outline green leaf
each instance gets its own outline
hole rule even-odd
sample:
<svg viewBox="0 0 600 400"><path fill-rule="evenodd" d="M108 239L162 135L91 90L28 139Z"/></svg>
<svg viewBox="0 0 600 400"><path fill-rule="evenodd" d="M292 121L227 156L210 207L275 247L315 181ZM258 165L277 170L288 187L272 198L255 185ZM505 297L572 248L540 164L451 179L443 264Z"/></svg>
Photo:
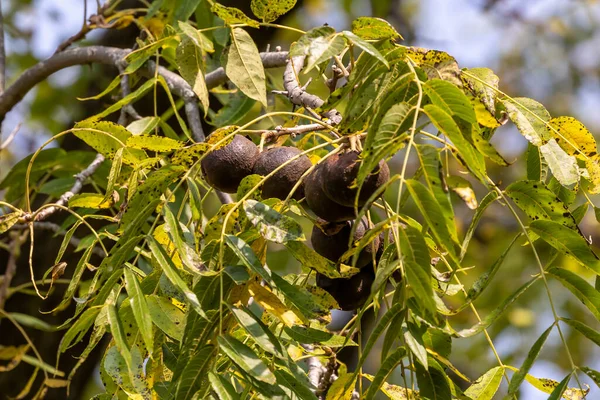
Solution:
<svg viewBox="0 0 600 400"><path fill-rule="evenodd" d="M254 106L255 102L240 91L229 94L229 101L216 113L209 111L209 115L211 119L209 123L215 127L219 127L237 124L241 120L247 115Z"/></svg>
<svg viewBox="0 0 600 400"><path fill-rule="evenodd" d="M287 334L293 339L303 344L317 344L334 348L350 346L358 346L354 341L350 340L346 337L334 334L324 330L296 325L297 326L285 327L284 329Z"/></svg>
<svg viewBox="0 0 600 400"><path fill-rule="evenodd" d="M290 48L290 57L303 55L308 56L305 69L302 72L307 73L316 66L326 61L329 61L332 57L340 54L345 47L345 42L342 36L336 33L334 28L325 26L312 29L299 38Z"/></svg>
<svg viewBox="0 0 600 400"><path fill-rule="evenodd" d="M349 31L342 31L344 36L350 43L359 48L368 54L374 57L384 64L385 66L389 68L389 64L388 62L375 47L368 42L353 33Z"/></svg>
<svg viewBox="0 0 600 400"><path fill-rule="evenodd" d="M276 337L263 322L248 309L244 307L237 308L235 307L230 307L230 309L235 318L238 322L263 350L280 358L284 357L281 345Z"/></svg>
<svg viewBox="0 0 600 400"><path fill-rule="evenodd" d="M212 12L215 14L221 19L228 25L241 24L245 24L255 28L259 28L260 24L256 21L251 19L245 15L242 11L237 8L224 6L218 3L214 2L212 8Z"/></svg>
<svg viewBox="0 0 600 400"><path fill-rule="evenodd" d="M569 211L567 206L551 191L546 187L544 183L534 180L515 181L505 189L505 193L510 197L521 210L523 210L532 221L541 220L549 220L560 224L575 232L578 232L577 223Z"/></svg>
<svg viewBox="0 0 600 400"><path fill-rule="evenodd" d="M183 371L178 383L174 398L176 400L184 400L193 399L196 392L200 389L202 382L206 379L208 370L214 359L213 354L216 350L214 346L208 345L200 348L194 356L188 363Z"/></svg>
<svg viewBox="0 0 600 400"><path fill-rule="evenodd" d="M53 332L58 330L56 326L51 325L46 322L39 319L31 315L27 314L18 313L12 312L13 313L8 313L12 318L21 325L24 326L42 331L49 332Z"/></svg>
<svg viewBox="0 0 600 400"><path fill-rule="evenodd" d="M600 372L597 371L587 367L579 367L579 369L590 377L599 388L600 388Z"/></svg>
<svg viewBox="0 0 600 400"><path fill-rule="evenodd" d="M185 315L183 311L166 298L155 295L150 295L145 297L149 307L149 317L154 324L165 333L177 341L181 341L183 336L184 329Z"/></svg>
<svg viewBox="0 0 600 400"><path fill-rule="evenodd" d="M123 233L127 229L132 229L132 222L140 217L141 211L154 202L160 200L160 195L165 192L169 185L173 184L186 169L182 166L168 165L150 173L142 185L139 186L131 198L127 207L120 221L118 233Z"/></svg>
<svg viewBox="0 0 600 400"><path fill-rule="evenodd" d="M455 333L455 336L460 337L470 337L482 331L494 323L514 301L516 301L520 295L524 293L531 285L537 281L538 277L534 277L519 288L511 295L505 299L503 301L498 307L483 320L472 327L460 331Z"/></svg>
<svg viewBox="0 0 600 400"><path fill-rule="evenodd" d="M466 167L470 169L477 178L485 182L485 164L482 156L467 140L463 135L458 126L451 116L438 106L429 104L423 107L425 112L428 115L431 121L439 131L446 135L452 142L457 149L461 161Z"/></svg>
<svg viewBox="0 0 600 400"><path fill-rule="evenodd" d="M184 143L170 138L152 135L138 135L127 138L126 145L130 148L141 149L148 150L156 152L167 152L181 148L184 146Z"/></svg>
<svg viewBox="0 0 600 400"><path fill-rule="evenodd" d="M267 107L266 88L265 74L263 65L257 48L254 42L248 33L244 30L240 28L234 28L231 34L232 42L226 53L224 53L224 69L228 78L247 96L262 103L263 107Z"/></svg>
<svg viewBox="0 0 600 400"><path fill-rule="evenodd" d="M501 383L504 371L504 367L496 367L491 369L479 378L466 390L464 394L474 400L492 400L499 388Z"/></svg>
<svg viewBox="0 0 600 400"><path fill-rule="evenodd" d="M453 116L457 116L472 124L477 123L477 121L473 107L467 96L457 87L451 83L447 81L439 79L433 79L423 83L423 89L433 104L441 109L446 113Z"/></svg>
<svg viewBox="0 0 600 400"><path fill-rule="evenodd" d="M296 0L251 0L251 9L255 16L263 20L263 22L268 23L272 22L292 9L296 5Z"/></svg>
<svg viewBox="0 0 600 400"><path fill-rule="evenodd" d="M125 147L127 139L133 135L124 127L108 121L99 121L89 119L76 123L73 133L91 147L99 153L110 159L112 159L119 148ZM147 157L143 151L138 149L125 149L123 152L123 163L134 167L144 161Z"/></svg>
<svg viewBox="0 0 600 400"><path fill-rule="evenodd" d="M238 399L239 394L235 390L234 386L224 377L219 374L216 374L209 370L208 374L208 378L212 388L218 396L218 399L223 400L234 400Z"/></svg>
<svg viewBox="0 0 600 400"><path fill-rule="evenodd" d="M403 334L406 345L413 354L418 362L420 362L427 370L428 366L427 356L427 351L423 343L422 336L415 325L409 322L407 327L402 328Z"/></svg>
<svg viewBox="0 0 600 400"><path fill-rule="evenodd" d="M363 397L367 400L373 399L387 378L394 370L406 355L406 351L403 347L398 347L393 353L388 356L379 368L367 392Z"/></svg>
<svg viewBox="0 0 600 400"><path fill-rule="evenodd" d="M546 340L554 327L553 323L536 341L529 351L527 356L523 362L520 369L513 376L510 382L508 390L508 395L511 396L516 394L525 378L538 356Z"/></svg>
<svg viewBox="0 0 600 400"><path fill-rule="evenodd" d="M563 394L567 388L567 386L571 378L572 374L573 373L569 373L554 389L548 399L549 400L559 400L563 398Z"/></svg>
<svg viewBox="0 0 600 400"><path fill-rule="evenodd" d="M247 268L256 273L264 280L268 283L272 285L272 279L270 274L263 266L250 246L247 244L240 238L233 235L225 235L225 242L233 251Z"/></svg>
<svg viewBox="0 0 600 400"><path fill-rule="evenodd" d="M205 79L204 72L203 50L193 40L186 36L184 36L177 48L176 55L177 66L181 75L187 83L191 86L193 91L199 99L206 117L209 109L209 94Z"/></svg>
<svg viewBox="0 0 600 400"><path fill-rule="evenodd" d="M437 400L451 400L451 390L448 382L448 378L443 369L434 359L430 357L427 363L431 366L428 371L419 363L415 364L416 370L416 374L419 390L419 395L426 399Z"/></svg>
<svg viewBox="0 0 600 400"><path fill-rule="evenodd" d="M335 264L317 253L312 249L302 242L294 241L290 241L284 244L289 253L304 266L308 267L332 279L341 278L347 278L357 273L358 269L344 265L340 265L340 271L338 271Z"/></svg>
<svg viewBox="0 0 600 400"><path fill-rule="evenodd" d="M392 25L383 19L372 17L359 17L352 22L352 32L363 39L368 40L374 40L402 38Z"/></svg>
<svg viewBox="0 0 600 400"><path fill-rule="evenodd" d="M153 349L153 337L152 320L147 316L151 313L139 283L135 275L129 268L125 268L124 270L126 289L129 296L129 302L136 322L147 350L152 357Z"/></svg>
<svg viewBox="0 0 600 400"><path fill-rule="evenodd" d="M362 161L357 176L357 185L361 185L367 177L377 166L381 159L385 159L393 155L403 147L408 136L402 129L409 117L413 116L414 110L406 101L392 106L385 114L376 129L373 123L369 129L363 152L361 154Z"/></svg>
<svg viewBox="0 0 600 400"><path fill-rule="evenodd" d="M528 142L527 157L527 179L530 180L545 181L547 173L548 167L545 161L541 155L539 148Z"/></svg>
<svg viewBox="0 0 600 400"><path fill-rule="evenodd" d="M410 261L405 261L404 263L406 278L411 288L412 293L414 294L418 302L428 311L434 316L436 313L436 305L433 292L432 278L428 270L423 269L423 267Z"/></svg>
<svg viewBox="0 0 600 400"><path fill-rule="evenodd" d="M202 269L202 262L199 255L198 255L193 247L184 240L184 235L180 223L167 205L163 209L165 213L165 221L168 232L180 258L189 271L196 273Z"/></svg>
<svg viewBox="0 0 600 400"><path fill-rule="evenodd" d="M570 156L556 143L555 139L550 139L547 143L539 147L540 152L543 156L552 173L561 184L566 186L574 184L578 182L580 176L576 158L574 156Z"/></svg>
<svg viewBox="0 0 600 400"><path fill-rule="evenodd" d="M195 293L190 290L184 280L180 276L175 265L162 246L152 237L148 237L148 245L154 258L163 271L165 275L184 295L196 312L206 319L206 315L200 305L198 298Z"/></svg>
<svg viewBox="0 0 600 400"><path fill-rule="evenodd" d="M238 367L242 373L249 374L254 378L269 385L276 385L276 378L272 371L268 367L254 352L251 348L238 340L228 335L224 336L220 336L217 338L220 348L226 356L230 358Z"/></svg>
<svg viewBox="0 0 600 400"><path fill-rule="evenodd" d="M265 204L254 200L249 199L243 202L243 207L247 217L254 226L257 227L262 236L267 240L277 243L284 244L290 241L304 241L305 239L301 226L293 219L279 213Z"/></svg>
<svg viewBox="0 0 600 400"><path fill-rule="evenodd" d="M600 258L594 253L586 239L577 231L569 228L558 222L545 220L537 220L530 223L530 229L557 250L575 260L595 273L600 275Z"/></svg>
<svg viewBox="0 0 600 400"><path fill-rule="evenodd" d="M295 376L283 369L276 369L274 373L278 383L289 389L299 397L297 398L304 400L308 400L317 399L316 395L302 382L298 381Z"/></svg>
<svg viewBox="0 0 600 400"><path fill-rule="evenodd" d="M99 120L121 109L125 106L136 101L141 98L153 88L154 88L156 83L155 79L150 79L145 82L133 92L127 95L100 113L88 118L88 121ZM128 69L133 64L131 64L126 68Z"/></svg>
<svg viewBox="0 0 600 400"><path fill-rule="evenodd" d="M128 366L131 364L131 356L130 349L127 343L121 322L116 308L114 304L107 304L107 314L108 320L113 338L116 346L119 352L125 360Z"/></svg>
<svg viewBox="0 0 600 400"><path fill-rule="evenodd" d="M406 181L407 188L416 204L429 226L433 235L440 246L452 254L455 254L455 242L448 230L447 225L444 221L446 220L440 206L431 193L423 184L415 180L411 179Z"/></svg>
<svg viewBox="0 0 600 400"><path fill-rule="evenodd" d="M600 333L594 329L583 323L579 321L566 318L560 318L560 320L566 323L570 326L575 329L586 337L600 347Z"/></svg>
<svg viewBox="0 0 600 400"><path fill-rule="evenodd" d="M596 318L596 319L600 321L600 293L594 287L574 273L565 269L554 267L548 270L547 273L551 275L557 279L581 301L592 313Z"/></svg>
<svg viewBox="0 0 600 400"><path fill-rule="evenodd" d="M475 230L479 222L487 208L498 198L498 193L494 191L491 191L482 199L472 219L462 244L460 258L462 260L468 248L468 246Z"/></svg>
<svg viewBox="0 0 600 400"><path fill-rule="evenodd" d="M184 35L188 38L199 48L204 52L209 53L214 53L214 46L211 40L200 30L195 28L187 22L179 21L178 25Z"/></svg>
<svg viewBox="0 0 600 400"><path fill-rule="evenodd" d="M497 90L499 86L499 78L490 68L472 68L470 69L465 69L463 74L461 76L463 82L475 96L493 116L496 110L496 104Z"/></svg>
<svg viewBox="0 0 600 400"><path fill-rule="evenodd" d="M551 138L550 132L546 125L550 119L550 114L543 105L529 98L515 98L513 99L501 100L508 113L509 118L513 122L524 137L535 146L539 147L547 143Z"/></svg>
<svg viewBox="0 0 600 400"><path fill-rule="evenodd" d="M439 149L431 145L424 144L416 146L418 156L421 164L421 168L427 185L430 191L439 205L444 217L447 228L454 240L458 243L458 239L454 217L454 213L449 195L444 188L446 184L442 181L443 173L442 164L440 158Z"/></svg>

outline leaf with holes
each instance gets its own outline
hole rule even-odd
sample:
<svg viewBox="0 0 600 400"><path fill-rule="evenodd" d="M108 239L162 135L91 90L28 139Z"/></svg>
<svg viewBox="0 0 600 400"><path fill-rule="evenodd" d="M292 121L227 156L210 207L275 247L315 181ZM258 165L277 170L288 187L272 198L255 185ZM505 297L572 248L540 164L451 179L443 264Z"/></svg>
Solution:
<svg viewBox="0 0 600 400"><path fill-rule="evenodd" d="M368 40L394 39L398 38L402 39L401 35L396 30L390 23L381 18L369 17L359 17L352 22L352 32L363 39Z"/></svg>
<svg viewBox="0 0 600 400"><path fill-rule="evenodd" d="M237 8L224 6L218 3L214 2L211 11L215 14L221 19L228 25L241 24L245 24L255 28L259 28L260 24L256 21L252 19L245 15L242 11Z"/></svg>
<svg viewBox="0 0 600 400"><path fill-rule="evenodd" d="M272 22L292 9L296 5L296 0L251 0L251 9L255 16L263 20L263 22L268 23Z"/></svg>

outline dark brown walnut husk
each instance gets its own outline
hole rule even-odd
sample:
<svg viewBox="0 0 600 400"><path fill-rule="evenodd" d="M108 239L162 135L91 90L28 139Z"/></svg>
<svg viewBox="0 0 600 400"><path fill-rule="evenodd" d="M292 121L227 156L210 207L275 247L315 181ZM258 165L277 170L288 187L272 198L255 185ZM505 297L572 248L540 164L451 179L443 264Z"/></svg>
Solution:
<svg viewBox="0 0 600 400"><path fill-rule="evenodd" d="M329 278L317 272L316 281L317 285L327 291L338 303L341 310L348 311L353 311L363 306L367 300L371 292L371 287L375 277L375 273L371 264L364 268L357 274L347 279L340 278L334 279Z"/></svg>
<svg viewBox="0 0 600 400"><path fill-rule="evenodd" d="M312 229L311 243L315 251L322 256L334 262L338 262L343 254L349 250L349 241L352 228L353 222L330 223L319 219ZM378 251L380 247L380 237L376 236L373 241L361 250L356 263L355 267L361 268L372 262L373 258L373 253ZM353 242L359 241L369 229L369 223L367 218L363 217L358 223L355 233L353 237ZM351 265L352 257L342 261L346 264Z"/></svg>
<svg viewBox="0 0 600 400"><path fill-rule="evenodd" d="M312 164L307 156L303 155L288 164L265 181L262 188L262 197L266 199L271 198L285 199L289 194L301 177ZM262 152L257 159L253 169L253 173L266 176L278 167L294 157L300 154L302 151L294 147L283 146L272 148ZM304 183L302 183L291 197L298 200L304 197Z"/></svg>
<svg viewBox="0 0 600 400"><path fill-rule="evenodd" d="M329 198L339 204L349 207L354 207L354 203L358 192L358 188L353 186L360 168L359 152L352 151L341 154L336 154L329 158L332 160L326 164L323 173L324 191ZM358 200L358 207L363 206L374 192L382 185L389 180L390 172L385 160L381 160L375 170L367 177L362 186Z"/></svg>
<svg viewBox="0 0 600 400"><path fill-rule="evenodd" d="M259 154L259 149L252 141L240 135L235 135L232 141L222 148L213 151L207 154L201 162L201 167L204 178L211 187L226 193L235 193L242 179L252 173L255 162Z"/></svg>
<svg viewBox="0 0 600 400"><path fill-rule="evenodd" d="M333 201L327 196L323 190L323 180L322 176L323 166L329 160L327 159L324 163L317 165L315 169L306 177L304 186L306 203L311 210L319 217L330 222L341 222L355 219L355 213L353 207L345 207Z"/></svg>

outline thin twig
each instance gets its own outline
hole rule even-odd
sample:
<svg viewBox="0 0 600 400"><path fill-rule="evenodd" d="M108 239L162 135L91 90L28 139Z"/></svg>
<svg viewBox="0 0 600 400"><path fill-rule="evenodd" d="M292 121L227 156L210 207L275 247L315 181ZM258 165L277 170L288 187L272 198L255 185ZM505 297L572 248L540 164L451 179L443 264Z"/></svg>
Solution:
<svg viewBox="0 0 600 400"><path fill-rule="evenodd" d="M0 151L1 151L7 148L16 136L21 126L21 123L19 123L13 130L5 141L0 144Z"/></svg>
<svg viewBox="0 0 600 400"><path fill-rule="evenodd" d="M0 309L4 309L4 304L6 300L10 284L16 272L17 266L17 261L20 255L20 249L27 236L28 232L20 233L14 232L12 240L10 246L10 252L8 260L6 266L6 270L3 276L2 283L0 287Z"/></svg>
<svg viewBox="0 0 600 400"><path fill-rule="evenodd" d="M35 221L34 224L34 228L44 230L48 230L60 235L64 236L67 232L63 228L57 224L50 222ZM104 258L106 255L103 250L97 247L92 248L92 253L100 257ZM81 240L73 236L69 239L69 243L74 247L77 248L81 242ZM16 224L10 229L17 230L24 230L28 229L28 224Z"/></svg>
<svg viewBox="0 0 600 400"><path fill-rule="evenodd" d="M316 123L312 124L300 125L293 127L288 127L278 126L271 130L260 130L248 131L246 130L242 132L249 133L253 133L262 135L266 141L272 141L277 138L281 136L289 135L293 137L304 133L316 131L328 130L328 126L321 124ZM329 131L335 139L340 138L334 131Z"/></svg>
<svg viewBox="0 0 600 400"><path fill-rule="evenodd" d="M97 154L94 160L82 171L75 176L76 180L71 189L63 194L56 203L59 206L63 206L67 205L69 199L82 190L85 180L91 176L95 172L105 159L103 155ZM59 210L59 207L55 206L51 206L44 209L37 214L34 221L41 221L47 218L55 212ZM34 214L27 214L19 222L30 222Z"/></svg>

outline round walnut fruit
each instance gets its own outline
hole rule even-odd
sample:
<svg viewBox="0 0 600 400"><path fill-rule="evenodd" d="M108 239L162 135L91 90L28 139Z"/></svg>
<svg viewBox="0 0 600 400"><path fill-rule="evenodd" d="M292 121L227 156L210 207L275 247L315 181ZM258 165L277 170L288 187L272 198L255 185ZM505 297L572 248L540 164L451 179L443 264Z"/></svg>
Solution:
<svg viewBox="0 0 600 400"><path fill-rule="evenodd" d="M325 221L318 221L318 224L314 225L312 232L311 241L313 247L316 252L322 256L334 262L338 262L344 253L350 249L349 245L352 226L356 223L351 222L329 223ZM380 247L380 238L378 234L371 242L360 251L355 267L360 268L364 267L373 261L373 253L376 253ZM356 242L362 239L370 227L367 218L363 217L357 224L352 243ZM352 261L352 256L346 260L341 260L350 265Z"/></svg>
<svg viewBox="0 0 600 400"><path fill-rule="evenodd" d="M323 172L323 189L329 198L339 204L349 207L353 207L358 191L358 187L352 187L358 174L360 167L359 153L352 151L341 154L334 154L325 165ZM367 176L362 186L358 200L358 207L363 206L374 192L382 185L389 180L390 172L385 160L381 160L375 170Z"/></svg>
<svg viewBox="0 0 600 400"><path fill-rule="evenodd" d="M371 292L371 287L375 277L375 273L372 266L361 269L359 273L347 279L340 278L334 279L329 278L324 275L317 273L316 280L317 286L322 288L328 292L337 302L341 310L348 311L352 311L357 309L364 305L368 298Z"/></svg>
<svg viewBox="0 0 600 400"><path fill-rule="evenodd" d="M331 200L325 193L323 189L324 184L323 175L324 166L329 159L317 165L313 171L305 178L305 184L304 188L305 194L305 199L308 206L318 217L330 222L338 222L347 221L355 219L355 210L351 207L345 207Z"/></svg>
<svg viewBox="0 0 600 400"><path fill-rule="evenodd" d="M285 199L301 177L312 164L307 156L303 155L292 161L266 180L262 188L262 197L266 199L271 198ZM294 147L288 147L284 146L272 148L262 152L257 159L253 169L253 173L265 176L286 162L300 154L302 151ZM304 184L302 183L294 193L292 197L298 200L304 197Z"/></svg>
<svg viewBox="0 0 600 400"><path fill-rule="evenodd" d="M218 190L228 193L235 193L242 179L252 173L255 162L259 154L259 149L252 141L240 135L235 135L232 141L225 146L221 148L208 153L201 162L202 174L209 185Z"/></svg>

